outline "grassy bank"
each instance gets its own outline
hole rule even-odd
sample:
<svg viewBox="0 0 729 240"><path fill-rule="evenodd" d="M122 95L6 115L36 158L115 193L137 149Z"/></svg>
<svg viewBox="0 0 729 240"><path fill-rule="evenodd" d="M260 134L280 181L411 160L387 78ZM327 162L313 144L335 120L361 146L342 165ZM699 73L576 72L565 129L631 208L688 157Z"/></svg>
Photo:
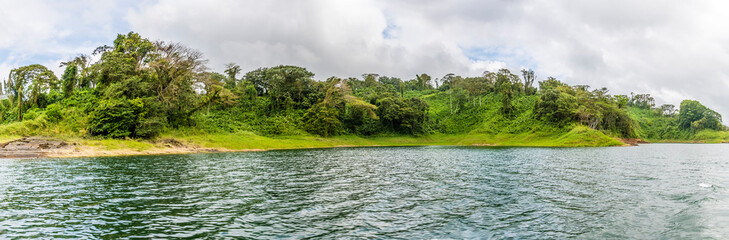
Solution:
<svg viewBox="0 0 729 240"><path fill-rule="evenodd" d="M582 147L621 146L623 143L600 132L583 126L579 126L565 133L545 135L536 133L490 135L486 134L467 134L457 135L437 134L421 136L386 136L364 137L349 135L331 137L327 138L308 135L286 136L266 137L247 132L234 134L230 133L213 134L178 131L163 134L160 139L173 140L187 146L203 149L213 149L221 151L264 150L313 148L347 147L358 146L414 146L437 145L472 146L521 146L544 147ZM158 148L165 148L164 144L143 140L110 140L82 140L82 144L112 150L124 148L142 151Z"/></svg>
<svg viewBox="0 0 729 240"><path fill-rule="evenodd" d="M600 132L583 126L578 126L567 132L547 134L542 133L502 134L437 134L418 136L397 135L389 136L366 137L347 135L326 138L312 135L281 136L271 137L257 135L249 132L237 133L206 133L194 131L172 131L164 134L155 140L127 139L108 139L71 136L62 136L38 135L42 137L60 139L72 144L71 148L61 151L55 151L49 152L48 157L77 157L164 154L174 154L219 151L255 151L285 149L325 148L340 147L375 146L418 146L437 145L460 146L502 146L539 147L585 147L618 146L625 144ZM3 142L21 138L17 135L2 135L0 138Z"/></svg>
<svg viewBox="0 0 729 240"><path fill-rule="evenodd" d="M648 138L644 140L653 143L729 143L729 132L724 131L704 130L685 138L671 139L654 139Z"/></svg>

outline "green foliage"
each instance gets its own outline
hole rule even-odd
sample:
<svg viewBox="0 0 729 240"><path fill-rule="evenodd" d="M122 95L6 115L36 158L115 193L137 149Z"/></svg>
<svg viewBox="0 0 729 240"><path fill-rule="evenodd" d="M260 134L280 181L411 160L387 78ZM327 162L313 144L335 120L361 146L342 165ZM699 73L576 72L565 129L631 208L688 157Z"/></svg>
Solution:
<svg viewBox="0 0 729 240"><path fill-rule="evenodd" d="M55 123L63 119L62 107L58 104L53 104L47 105L45 113L49 121Z"/></svg>
<svg viewBox="0 0 729 240"><path fill-rule="evenodd" d="M419 74L421 75L416 75L417 87L418 90L426 90L432 88L431 81L432 80L430 76L426 74Z"/></svg>
<svg viewBox="0 0 729 240"><path fill-rule="evenodd" d="M342 124L339 120L339 111L335 108L323 103L320 103L310 108L304 116L304 127L307 132L325 137L336 135L339 133L342 126Z"/></svg>
<svg viewBox="0 0 729 240"><path fill-rule="evenodd" d="M11 123L7 124L0 125L0 134L7 135L30 136L48 136L49 132L47 130L49 124L44 114L38 114L34 111L31 111L34 113L28 114L33 116L35 118L30 118L30 116L26 115L25 120Z"/></svg>
<svg viewBox="0 0 729 240"><path fill-rule="evenodd" d="M610 137L599 131L589 128L585 126L577 126L565 134L556 139L555 142L559 145L592 147L597 146L619 146L623 144L615 139Z"/></svg>
<svg viewBox="0 0 729 240"><path fill-rule="evenodd" d="M351 133L363 135L372 135L381 131L379 124L379 118L376 113L376 106L353 96L346 96L346 104L342 112L340 109L340 118L345 129Z"/></svg>
<svg viewBox="0 0 729 240"><path fill-rule="evenodd" d="M229 89L235 89L238 84L239 80L238 81L237 76L241 71L241 67L238 65L234 63L228 63L227 65L226 63L226 68L225 72L227 76L224 80L225 84L225 87Z"/></svg>
<svg viewBox="0 0 729 240"><path fill-rule="evenodd" d="M137 128L143 120L146 113L142 99L137 98L132 100L122 99L115 100L109 99L99 101L90 114L89 128L92 135L98 135L107 136L113 138L118 138L135 137L137 132Z"/></svg>
<svg viewBox="0 0 729 240"><path fill-rule="evenodd" d="M409 134L418 134L427 132L428 129L426 125L428 118L427 112L429 107L425 101L419 98L410 98L406 99L394 97L389 97L377 100L377 114L380 118L384 126L397 132Z"/></svg>
<svg viewBox="0 0 729 240"><path fill-rule="evenodd" d="M653 97L650 96L650 94L635 94L631 93L631 96L628 101L627 105L629 106L636 107L642 109L650 109L655 105L655 101Z"/></svg>
<svg viewBox="0 0 729 240"><path fill-rule="evenodd" d="M44 107L46 94L51 90L58 90L58 80L54 73L42 65L35 64L17 68L10 71L9 77L5 85L5 91L9 96L12 102L16 104L16 108L18 120L23 119L23 110L33 107Z"/></svg>
<svg viewBox="0 0 729 240"><path fill-rule="evenodd" d="M688 139L691 134L687 131L680 129L678 125L678 120L677 116L667 116L659 114L657 112L636 107L629 107L628 112L631 118L635 120L638 124L636 130L638 137L648 140L671 139Z"/></svg>
<svg viewBox="0 0 729 240"><path fill-rule="evenodd" d="M539 82L539 88L532 86L537 79L533 70L521 70L521 77L505 69L468 77L447 74L440 79L422 73L407 81L367 72L359 78L329 78L325 81L314 81L314 74L302 67L282 65L268 68L260 68L241 75L241 67L234 63L227 64L223 73L209 72L201 53L180 44L151 41L133 32L118 35L111 46L98 47L93 53L101 58L92 64L89 56L81 55L60 65L66 67L60 82L45 66L33 65L13 69L3 89L9 99L0 100L0 122L8 123L0 127L0 134L49 134L119 138L153 138L166 132L191 131L222 136L237 135L267 140L284 136L301 139L346 138L355 135L375 137L409 135L423 139L429 136L451 136L448 141L426 141L430 143L457 142L461 144L492 144L497 140L509 145L570 146L590 146L619 145L611 137L667 139L725 138L720 115L695 101L683 101L678 112L673 104L654 108L655 100L649 94L610 95L605 88L591 90L585 85L570 86L551 77ZM396 140L413 143L421 141L406 138Z"/></svg>
<svg viewBox="0 0 729 240"><path fill-rule="evenodd" d="M163 118L156 117L146 118L141 118L137 124L133 136L140 138L153 138L159 135L164 129L165 123Z"/></svg>
<svg viewBox="0 0 729 240"><path fill-rule="evenodd" d="M29 109L23 116L23 120L33 120L37 118L41 115L41 113L40 109L36 108L31 108L33 109Z"/></svg>
<svg viewBox="0 0 729 240"><path fill-rule="evenodd" d="M78 69L76 65L68 65L64 72L63 76L62 77L62 86L63 92L65 97L68 97L73 94L73 92L77 87L79 83L78 78L77 80Z"/></svg>
<svg viewBox="0 0 729 240"><path fill-rule="evenodd" d="M679 127L683 129L690 129L694 131L698 131L706 129L715 130L723 130L721 115L714 111L706 107L697 101L689 100L685 100L681 102L678 118Z"/></svg>
<svg viewBox="0 0 729 240"><path fill-rule="evenodd" d="M628 114L621 106L621 102L626 100L620 97L614 97L607 94L607 89L598 89L588 92L589 86L576 86L572 87L560 82L555 79L551 78L540 83L540 89L539 100L535 108L535 116L546 122L563 126L568 124L577 123L621 137L631 138L636 136L635 129L635 124Z"/></svg>
<svg viewBox="0 0 729 240"><path fill-rule="evenodd" d="M266 70L266 80L270 86L269 93L271 97L274 109L285 109L293 107L300 109L304 109L309 107L312 101L309 99L304 99L314 90L312 77L315 75L304 68L293 66L278 66ZM313 102L317 102L315 98Z"/></svg>
<svg viewBox="0 0 729 240"><path fill-rule="evenodd" d="M546 121L560 125L572 122L576 117L575 112L577 108L577 98L565 91L562 91L557 88L553 88L551 89L542 89L539 102L536 107L536 116Z"/></svg>
<svg viewBox="0 0 729 240"><path fill-rule="evenodd" d="M277 115L256 121L257 125L256 130L264 135L268 136L283 135L301 135L302 131L300 130L301 122L301 115L297 114L293 114L289 115Z"/></svg>

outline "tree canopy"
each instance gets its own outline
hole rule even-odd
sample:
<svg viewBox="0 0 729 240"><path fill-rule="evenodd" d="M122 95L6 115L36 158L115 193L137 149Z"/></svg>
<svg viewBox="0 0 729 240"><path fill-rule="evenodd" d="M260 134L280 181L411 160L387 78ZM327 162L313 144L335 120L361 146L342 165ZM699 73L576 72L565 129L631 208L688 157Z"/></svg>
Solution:
<svg viewBox="0 0 729 240"><path fill-rule="evenodd" d="M360 78L331 77L317 82L314 74L304 67L287 65L257 68L244 73L244 69L236 63L225 64L223 73L211 71L202 53L179 43L149 40L133 32L117 35L111 46L100 46L90 55L81 54L61 64L65 69L60 80L47 68L37 64L19 67L11 70L2 89L9 99L0 101L0 121L7 123L42 117L56 124L64 125L70 132L94 136L117 138L153 138L165 130L189 128L212 132L251 132L264 135L285 135L312 134L327 137L344 134L368 135L454 133L482 132L492 134L542 131L546 129L564 129L581 125L618 137L633 137L680 138L704 130L720 131L725 129L720 115L696 101L686 99L677 110L674 105L666 104L656 107L654 98L648 94L610 95L607 88L592 89L584 85L571 86L552 77L539 81L533 69L522 69L520 76L505 68L475 76L460 76L451 73L436 79L425 73L406 79L365 72ZM646 111L658 120L649 122L630 117L639 111Z"/></svg>

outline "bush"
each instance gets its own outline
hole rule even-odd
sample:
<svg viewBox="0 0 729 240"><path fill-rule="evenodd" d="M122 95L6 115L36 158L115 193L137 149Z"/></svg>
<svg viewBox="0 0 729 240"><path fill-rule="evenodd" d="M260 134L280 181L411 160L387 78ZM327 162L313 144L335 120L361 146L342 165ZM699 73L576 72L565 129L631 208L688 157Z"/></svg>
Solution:
<svg viewBox="0 0 729 240"><path fill-rule="evenodd" d="M39 109L35 108L33 108L23 113L23 120L33 120L37 118L40 114Z"/></svg>
<svg viewBox="0 0 729 240"><path fill-rule="evenodd" d="M61 106L55 103L47 106L46 109L45 113L49 121L54 123L58 122L63 119L62 108Z"/></svg>
<svg viewBox="0 0 729 240"><path fill-rule="evenodd" d="M339 120L339 112L336 108L328 106L320 102L308 110L304 117L305 121L305 125L304 127L307 132L325 137L339 134L342 124Z"/></svg>
<svg viewBox="0 0 729 240"><path fill-rule="evenodd" d="M270 136L275 135L299 135L303 133L299 128L301 121L298 114L289 114L287 115L278 115L265 118L262 119L255 124L259 133Z"/></svg>
<svg viewBox="0 0 729 240"><path fill-rule="evenodd" d="M710 129L719 131L723 130L722 119L720 114L706 107L697 101L689 100L685 100L681 102L678 118L679 126L683 129L690 129L696 132L706 129Z"/></svg>
<svg viewBox="0 0 729 240"><path fill-rule="evenodd" d="M97 105L90 114L89 128L92 135L98 135L116 138L134 137L137 136L137 128L144 119L146 112L142 100L138 98L130 100L124 99L110 99L99 101ZM148 132L142 131L143 135L148 135Z"/></svg>
<svg viewBox="0 0 729 240"><path fill-rule="evenodd" d="M165 125L163 119L157 118L149 118L145 119L142 119L139 123L136 129L135 136L142 138L153 138L159 135L163 130Z"/></svg>

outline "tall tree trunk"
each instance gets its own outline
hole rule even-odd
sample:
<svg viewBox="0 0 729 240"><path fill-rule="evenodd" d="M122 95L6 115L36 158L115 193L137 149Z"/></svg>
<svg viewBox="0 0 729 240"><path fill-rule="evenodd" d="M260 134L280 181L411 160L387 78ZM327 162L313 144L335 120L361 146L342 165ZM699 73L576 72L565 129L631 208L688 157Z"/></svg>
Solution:
<svg viewBox="0 0 729 240"><path fill-rule="evenodd" d="M22 121L22 98L20 93L19 91L18 98L18 120L19 122Z"/></svg>
<svg viewBox="0 0 729 240"><path fill-rule="evenodd" d="M449 100L450 110L451 114L453 114L453 110L452 99L452 91L450 91L449 94Z"/></svg>

